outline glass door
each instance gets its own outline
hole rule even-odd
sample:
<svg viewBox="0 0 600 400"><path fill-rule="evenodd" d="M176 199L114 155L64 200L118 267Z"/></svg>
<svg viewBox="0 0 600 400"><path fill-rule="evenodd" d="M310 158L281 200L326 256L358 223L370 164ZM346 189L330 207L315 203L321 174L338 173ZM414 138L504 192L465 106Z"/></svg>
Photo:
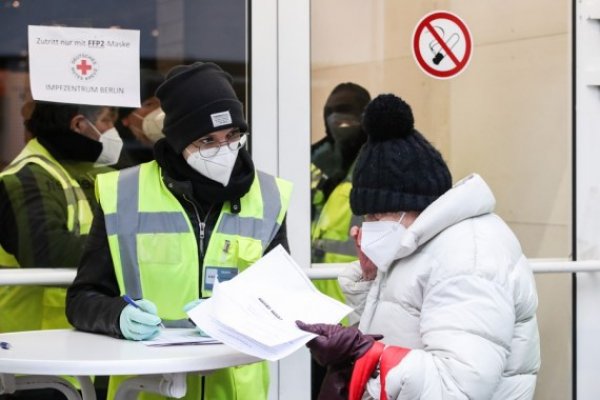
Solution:
<svg viewBox="0 0 600 400"><path fill-rule="evenodd" d="M143 69L152 70L164 74L174 65L199 61L216 63L233 76L236 93L245 106L247 118L250 118L249 101L250 97L249 66L249 3L245 0L205 1L173 0L149 1L145 0L119 1L115 0L74 2L65 0L53 0L51 8L45 0L1 1L0 28L2 35L0 41L0 84L1 90L0 127L0 167L7 165L16 155L24 145L26 138L22 122L31 111L28 72L27 25L33 25L125 29L135 29L140 31L140 64Z"/></svg>
<svg viewBox="0 0 600 400"><path fill-rule="evenodd" d="M548 258L570 260L572 253L572 220L571 39L571 2L567 0L552 2L489 1L485 2L435 1L358 1L311 1L311 142L313 146L327 138L324 116L326 104L334 88L340 83L349 82L362 86L374 97L381 93L393 93L403 98L412 106L417 128L441 151L456 181L472 172L478 172L491 187L497 199L496 211L513 229L530 259ZM570 399L572 394L572 279L570 274L536 275L539 298L538 316L543 360L536 391L536 399ZM421 18L435 10L447 10L459 16L470 29L474 42L472 59L464 72L452 79L441 80L432 78L420 69L412 53L412 34Z"/></svg>

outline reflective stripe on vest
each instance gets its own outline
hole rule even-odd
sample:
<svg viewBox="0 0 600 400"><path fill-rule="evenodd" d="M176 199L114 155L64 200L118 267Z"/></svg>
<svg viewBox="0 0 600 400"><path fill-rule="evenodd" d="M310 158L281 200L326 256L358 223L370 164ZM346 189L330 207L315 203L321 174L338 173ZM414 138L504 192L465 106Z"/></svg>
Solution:
<svg viewBox="0 0 600 400"><path fill-rule="evenodd" d="M332 239L326 239L322 238L313 240L313 247L325 253L330 253L339 254L356 257L357 254L355 244L353 238L348 234L345 241ZM359 216L352 215L350 223L350 227L355 226L361 226L362 220Z"/></svg>
<svg viewBox="0 0 600 400"><path fill-rule="evenodd" d="M313 229L312 236L312 262L345 262L349 261L348 256L352 259L356 259L357 255L353 238L349 234L349 229L355 225L360 226L361 222L361 218L352 214L349 202L349 196L351 189L351 183L347 180L338 185L331 194L327 200ZM344 256L339 259L335 256Z"/></svg>
<svg viewBox="0 0 600 400"><path fill-rule="evenodd" d="M262 199L263 199L263 218L242 217L237 214L222 214L221 221L217 228L217 232L226 234L243 236L253 238L261 241L264 250L275 236L280 227L280 223L273 224L272 221L278 221L278 216L281 210L281 204L279 190L275 178L257 170L257 176L259 181Z"/></svg>
<svg viewBox="0 0 600 400"><path fill-rule="evenodd" d="M117 186L117 209L115 214L105 214L105 219L107 235L117 235L118 239L125 291L128 295L135 299L143 298L140 279L136 239L136 234L147 233L187 233L189 229L188 224L182 214L178 212L142 212L138 211L139 199L139 178L140 166L120 171Z"/></svg>
<svg viewBox="0 0 600 400"><path fill-rule="evenodd" d="M159 166L153 162L124 170L101 175L97 181L97 194L105 214L106 228L120 291L134 298L146 298L154 302L167 326L180 326L188 324L187 317L182 309L184 303L199 298L199 268L197 242L185 209L163 183ZM230 258L220 263L221 243L237 238L258 244L258 258L275 235L287 210L292 185L258 171L250 190L240 201L244 215L232 214L229 210L229 202L224 203L219 219L211 235L204 260L204 266L231 268L236 270L241 267L236 260L245 256L246 248L237 248L233 262ZM285 195L282 203L280 185ZM154 257L163 257L162 261L155 260ZM254 204L262 207L250 207ZM157 282L163 284L159 288ZM150 209L154 211L140 211Z"/></svg>
<svg viewBox="0 0 600 400"><path fill-rule="evenodd" d="M32 139L6 169L0 173L0 178L10 174L15 174L19 171L26 165L30 163L34 163L40 166L50 175L59 182L64 192L67 205L67 219L66 224L68 231L78 236L84 234L88 234L92 223L93 215L88 201L78 182L69 175L69 174L62 166L36 139ZM7 266L18 266L18 264L12 255L7 252L0 245L0 265Z"/></svg>

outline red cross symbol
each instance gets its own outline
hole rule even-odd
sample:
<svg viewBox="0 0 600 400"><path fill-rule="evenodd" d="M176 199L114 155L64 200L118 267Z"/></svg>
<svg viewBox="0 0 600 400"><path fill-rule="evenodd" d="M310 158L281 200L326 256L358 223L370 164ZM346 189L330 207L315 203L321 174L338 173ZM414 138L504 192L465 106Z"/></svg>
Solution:
<svg viewBox="0 0 600 400"><path fill-rule="evenodd" d="M76 67L79 71L80 70L82 75L87 75L87 72L92 69L92 66L87 64L87 60L86 59L82 59L80 62L80 64L77 64Z"/></svg>

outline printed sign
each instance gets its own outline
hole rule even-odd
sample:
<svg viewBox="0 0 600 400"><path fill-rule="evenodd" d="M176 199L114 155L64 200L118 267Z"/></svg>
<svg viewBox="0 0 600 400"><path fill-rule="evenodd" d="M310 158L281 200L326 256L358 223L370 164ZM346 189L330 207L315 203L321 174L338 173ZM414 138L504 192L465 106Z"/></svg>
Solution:
<svg viewBox="0 0 600 400"><path fill-rule="evenodd" d="M96 105L140 107L139 44L139 30L55 27L51 26L28 26L28 40L31 90L34 99L55 102Z"/></svg>
<svg viewBox="0 0 600 400"><path fill-rule="evenodd" d="M436 11L424 16L417 25L413 34L413 54L418 64L425 73L437 79L448 79L456 76L466 69L472 55L472 36L466 24L457 16L446 11Z"/></svg>

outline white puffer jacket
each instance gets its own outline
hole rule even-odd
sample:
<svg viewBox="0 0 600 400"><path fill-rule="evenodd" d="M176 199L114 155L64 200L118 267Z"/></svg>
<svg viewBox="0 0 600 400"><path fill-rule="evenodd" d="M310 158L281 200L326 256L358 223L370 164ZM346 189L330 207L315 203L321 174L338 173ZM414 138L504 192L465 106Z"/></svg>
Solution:
<svg viewBox="0 0 600 400"><path fill-rule="evenodd" d="M536 320L537 296L533 274L514 234L493 211L495 200L487 184L477 175L471 175L460 182L421 213L408 230L402 242L416 249L412 253L397 261L385 272L379 271L376 280L368 282L360 281L361 272L358 263L351 264L338 279L349 303L360 315L359 327L364 333L383 333L385 345L410 349L407 355L397 361L385 376L368 380L365 398L380 398L381 379L384 379L386 399L492 399L497 400L532 399L540 363L538 326Z"/></svg>

